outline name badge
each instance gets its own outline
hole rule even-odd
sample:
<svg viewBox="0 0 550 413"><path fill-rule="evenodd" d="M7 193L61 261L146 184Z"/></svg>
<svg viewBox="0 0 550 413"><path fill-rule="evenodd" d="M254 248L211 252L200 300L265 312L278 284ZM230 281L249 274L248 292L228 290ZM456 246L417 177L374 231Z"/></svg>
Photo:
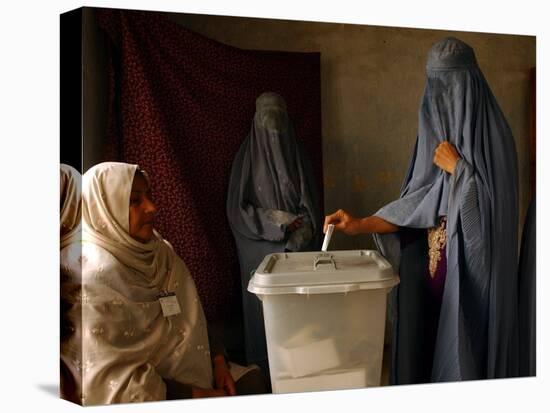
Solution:
<svg viewBox="0 0 550 413"><path fill-rule="evenodd" d="M177 298L174 292L164 292L159 296L159 300L164 317L167 317L181 313L181 309L178 302Z"/></svg>

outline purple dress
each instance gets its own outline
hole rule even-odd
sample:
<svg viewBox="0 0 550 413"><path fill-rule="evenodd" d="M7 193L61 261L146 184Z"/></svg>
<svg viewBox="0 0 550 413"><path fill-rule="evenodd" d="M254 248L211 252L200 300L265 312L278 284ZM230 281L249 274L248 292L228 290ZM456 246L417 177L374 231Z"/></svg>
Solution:
<svg viewBox="0 0 550 413"><path fill-rule="evenodd" d="M438 324L447 270L446 247L447 236L446 235L446 217L441 217L439 226L427 230L428 244L428 267L426 270L427 302L427 321L426 328L428 339L431 344L431 348L435 349L435 342L437 335Z"/></svg>
<svg viewBox="0 0 550 413"><path fill-rule="evenodd" d="M446 250L446 218L442 217L438 226L430 229L418 229L401 226L400 231L401 248L403 256L407 257L409 265L400 269L401 287L414 292L401 297L403 309L408 308L410 310L400 312L400 320L399 329L401 333L416 337L401 352L400 370L407 373L399 380L399 384L426 383L431 382L432 369L440 312L447 269Z"/></svg>

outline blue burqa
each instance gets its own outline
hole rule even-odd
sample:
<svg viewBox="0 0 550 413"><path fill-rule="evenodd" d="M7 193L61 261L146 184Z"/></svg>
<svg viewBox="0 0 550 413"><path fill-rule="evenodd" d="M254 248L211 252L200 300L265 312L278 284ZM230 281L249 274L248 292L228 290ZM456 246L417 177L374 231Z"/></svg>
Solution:
<svg viewBox="0 0 550 413"><path fill-rule="evenodd" d="M240 265L247 364L257 363L267 376L268 370L267 350L261 300L247 290L249 281L258 266L267 254L288 251L301 251L317 249L322 231L317 185L308 157L296 136L292 123L289 119L284 99L276 93L265 92L256 99L256 110L249 134L242 144L233 162L227 196L227 216L235 239ZM302 226L294 232L289 231L289 226L298 218L302 219Z"/></svg>
<svg viewBox="0 0 550 413"><path fill-rule="evenodd" d="M422 272L426 266L417 263L427 257L401 253L399 233L374 235L377 246L400 272L402 284L393 292L391 310L394 334L391 379L393 384L418 382L417 363L433 363L428 381L436 382L517 376L517 360L518 172L515 143L509 126L478 65L472 48L458 39L450 37L435 43L429 53L427 64L427 79L419 111L417 139L407 175L401 190L400 198L379 210L375 215L401 227L424 229L436 226L442 216L447 216L447 271L434 350L430 360L424 359L417 344L419 332L416 326L421 321L414 289L407 289L407 279L416 268ZM455 146L461 158L451 176L433 163L435 149L443 141L448 141Z"/></svg>
<svg viewBox="0 0 550 413"><path fill-rule="evenodd" d="M536 376L536 197L534 197L530 203L524 223L520 253L518 278L518 313L519 353L519 376Z"/></svg>

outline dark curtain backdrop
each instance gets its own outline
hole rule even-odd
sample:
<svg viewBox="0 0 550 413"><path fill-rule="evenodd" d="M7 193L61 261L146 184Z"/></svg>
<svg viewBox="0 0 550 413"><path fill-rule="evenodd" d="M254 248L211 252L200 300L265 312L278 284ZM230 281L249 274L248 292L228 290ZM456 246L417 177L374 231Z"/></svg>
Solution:
<svg viewBox="0 0 550 413"><path fill-rule="evenodd" d="M98 21L108 40L110 105L105 159L137 163L149 173L153 182L153 195L159 211L156 227L185 261L193 276L209 321L221 321L240 313L239 270L235 246L225 214L226 194L232 161L241 143L249 131L255 110L255 98L264 91L275 91L286 99L289 114L295 125L298 136L307 148L314 167L322 200L321 106L320 101L320 54L259 51L244 50L222 44L192 32L169 20L162 13L96 9Z"/></svg>

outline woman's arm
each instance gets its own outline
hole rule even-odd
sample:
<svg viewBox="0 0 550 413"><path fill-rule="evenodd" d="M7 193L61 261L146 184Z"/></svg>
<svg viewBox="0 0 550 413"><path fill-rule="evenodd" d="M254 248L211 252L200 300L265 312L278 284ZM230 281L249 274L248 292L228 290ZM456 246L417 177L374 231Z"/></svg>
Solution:
<svg viewBox="0 0 550 413"><path fill-rule="evenodd" d="M236 388L235 383L232 377L226 360L227 356L227 353L222 341L216 332L208 325L208 332L209 344L211 355L215 386L217 391L222 391L226 395L236 395Z"/></svg>
<svg viewBox="0 0 550 413"><path fill-rule="evenodd" d="M340 209L334 213L325 217L325 221L323 230L325 233L329 224L334 224L334 228L343 232L349 235L376 233L390 233L399 231L399 227L377 216L370 216L363 218L358 218L354 217L345 211ZM444 141L435 149L433 163L453 176L457 163L461 159L455 147L447 141Z"/></svg>
<svg viewBox="0 0 550 413"><path fill-rule="evenodd" d="M358 218L354 217L345 211L341 209L334 213L325 217L324 230L325 233L329 224L333 224L335 229L343 232L349 235L376 233L389 233L398 231L399 227L377 216L370 216L363 218Z"/></svg>
<svg viewBox="0 0 550 413"><path fill-rule="evenodd" d="M230 372L229 367L225 358L222 354L217 354L212 360L215 385L215 390L223 392L225 396L226 395L231 396L236 395L236 386L232 376Z"/></svg>

